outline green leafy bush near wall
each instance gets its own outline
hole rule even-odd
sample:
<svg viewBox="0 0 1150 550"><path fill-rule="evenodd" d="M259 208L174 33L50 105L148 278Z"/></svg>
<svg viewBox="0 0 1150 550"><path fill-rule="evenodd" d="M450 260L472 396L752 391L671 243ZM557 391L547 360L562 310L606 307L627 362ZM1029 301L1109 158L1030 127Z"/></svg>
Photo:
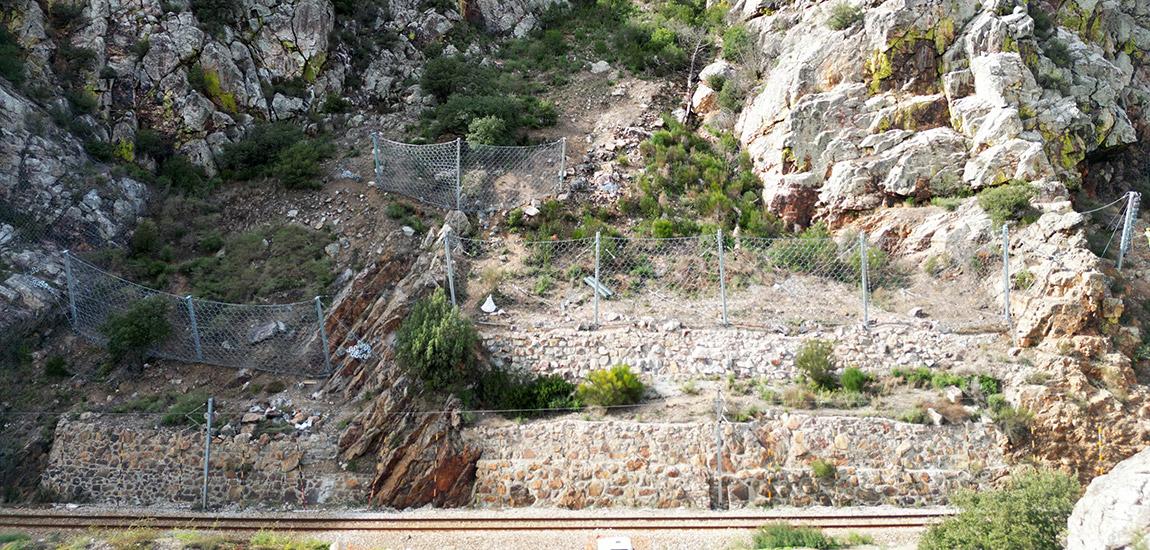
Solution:
<svg viewBox="0 0 1150 550"><path fill-rule="evenodd" d="M831 390L836 388L837 384L834 374L837 362L833 354L834 343L826 340L815 339L806 341L801 345L795 356L794 361L796 367L809 383L817 388Z"/></svg>
<svg viewBox="0 0 1150 550"><path fill-rule="evenodd" d="M919 545L919 550L971 550L980 549L1011 550L1056 550L1060 548L1059 537L1066 528L1068 518L1081 492L1080 485L1072 475L1044 470L1015 474L1002 490L982 492L961 491L952 497L953 505L962 510L959 515L930 528L921 539Z"/></svg>
<svg viewBox="0 0 1150 550"><path fill-rule="evenodd" d="M578 386L578 396L581 401L588 404L607 407L637 403L641 398L646 387L625 363L606 369L602 369L591 372L585 382Z"/></svg>
<svg viewBox="0 0 1150 550"><path fill-rule="evenodd" d="M401 324L397 332L396 355L400 365L425 382L430 390L457 389L468 377L475 361L474 348L478 340L478 335L469 319L462 317L457 308L451 305L443 290L438 288L434 293L420 300Z"/></svg>

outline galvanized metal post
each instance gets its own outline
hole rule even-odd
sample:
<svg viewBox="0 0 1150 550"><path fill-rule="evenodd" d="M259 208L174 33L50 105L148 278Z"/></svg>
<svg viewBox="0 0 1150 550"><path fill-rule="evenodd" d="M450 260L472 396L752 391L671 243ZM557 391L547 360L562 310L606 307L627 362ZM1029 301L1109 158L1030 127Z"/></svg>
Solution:
<svg viewBox="0 0 1150 550"><path fill-rule="evenodd" d="M1120 245L1117 265L1117 269L1121 270L1123 266L1124 260L1129 251L1133 237L1134 225L1137 219L1137 213L1139 206L1140 194L1131 190L1128 194L1128 199Z"/></svg>
<svg viewBox="0 0 1150 550"><path fill-rule="evenodd" d="M379 158L379 151L377 134L373 132L372 134L373 146L374 167L376 178L376 185L382 188L381 174Z"/></svg>
<svg viewBox="0 0 1150 550"><path fill-rule="evenodd" d="M860 232L859 236L861 281L862 291L862 300L863 324L864 328L869 326L869 292L868 269L868 250L865 230Z"/></svg>
<svg viewBox="0 0 1150 550"><path fill-rule="evenodd" d="M559 184L558 188L560 193L562 194L565 176L565 159L567 138L563 137L561 140L560 166L559 171Z"/></svg>
<svg viewBox="0 0 1150 550"><path fill-rule="evenodd" d="M723 445L721 428L722 418L722 403L721 390L717 390L716 411L716 425L717 447L716 455L717 471L717 492L716 509L720 509L722 505L723 486L722 477L723 473L722 454Z"/></svg>
<svg viewBox="0 0 1150 550"><path fill-rule="evenodd" d="M74 283L71 266L70 254L69 250L65 250L63 253L65 260L66 274L66 278L69 296L69 301L71 320L72 324L76 325L77 321L75 300Z"/></svg>
<svg viewBox="0 0 1150 550"><path fill-rule="evenodd" d="M315 301L321 339L321 344L323 348L326 368L326 373L330 374L332 370L330 359L330 355L328 347L322 301L320 296L316 296Z"/></svg>
<svg viewBox="0 0 1150 550"><path fill-rule="evenodd" d="M1004 296L1003 312L1012 340L1012 346L1017 344L1013 321L1011 313L1011 300L1010 295L1011 279L1009 257L1009 228L1005 222L1002 227L1003 274Z"/></svg>
<svg viewBox="0 0 1150 550"><path fill-rule="evenodd" d="M457 198L456 209L461 211L461 193L462 189L461 184L461 150L462 142L461 138L457 138L456 143L456 171L457 175L456 180L456 192Z"/></svg>
<svg viewBox="0 0 1150 550"><path fill-rule="evenodd" d="M593 287L594 305L594 327L599 328L599 299L600 271L600 232L597 231L595 238L595 286Z"/></svg>
<svg viewBox="0 0 1150 550"><path fill-rule="evenodd" d="M202 492L202 506L205 511L208 507L208 485L210 462L211 434L214 398L209 398L206 418L205 443L204 468Z"/></svg>
<svg viewBox="0 0 1150 550"><path fill-rule="evenodd" d="M195 314L193 298L190 294L185 299L188 310L193 333L193 337L197 361L203 362L203 358L201 346L200 336L198 332L198 327Z"/></svg>
<svg viewBox="0 0 1150 550"><path fill-rule="evenodd" d="M721 227L716 234L718 253L718 257L720 281L720 285L722 304L722 321L724 326L728 326L727 303L725 281L724 258L724 247Z"/></svg>
<svg viewBox="0 0 1150 550"><path fill-rule="evenodd" d="M456 299L453 278L453 267L450 249L451 249L451 231L450 226L446 226L443 239L447 277L453 308L456 306Z"/></svg>

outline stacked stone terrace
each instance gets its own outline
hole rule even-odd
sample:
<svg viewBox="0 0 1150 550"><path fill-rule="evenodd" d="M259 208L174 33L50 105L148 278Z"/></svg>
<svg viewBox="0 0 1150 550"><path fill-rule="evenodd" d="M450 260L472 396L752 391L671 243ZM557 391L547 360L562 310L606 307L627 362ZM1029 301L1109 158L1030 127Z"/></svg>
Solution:
<svg viewBox="0 0 1150 550"><path fill-rule="evenodd" d="M203 478L204 436L203 431L115 426L83 421L69 422L62 420L58 426L43 485L63 498L76 501L136 505L180 503L197 504L201 502ZM290 507L304 507L317 504L344 505L366 502L372 475L339 471L335 462L337 445L326 437L316 434L276 439L265 434L253 440L248 433L228 437L214 437L212 444L208 490L209 506L268 503Z"/></svg>
<svg viewBox="0 0 1150 550"><path fill-rule="evenodd" d="M826 505L943 505L947 495L958 488L983 486L1005 471L998 429L990 425L926 426L879 418L830 417L770 412L755 423L723 423L723 506ZM716 428L714 423L559 422L470 429L464 438L484 451L478 466L473 503L478 507L556 506L575 509L593 506L683 507L710 508L717 496ZM836 465L834 475L819 479L810 466L817 459Z"/></svg>
<svg viewBox="0 0 1150 550"><path fill-rule="evenodd" d="M1002 336L996 333L968 334L944 333L928 321L918 320L912 323L882 325L866 330L856 325L826 329L816 325L780 326L773 329L720 328L685 328L675 320L658 323L651 321L590 331L560 328L534 330L526 327L500 332L489 331L482 340L495 359L505 365L542 374L559 374L571 379L583 379L590 371L623 362L648 375L679 379L710 375L789 381L794 375L793 354L805 340L820 338L838 342L835 352L841 365L858 367L875 374L884 374L897 367L949 367L960 363L974 351L997 342Z"/></svg>

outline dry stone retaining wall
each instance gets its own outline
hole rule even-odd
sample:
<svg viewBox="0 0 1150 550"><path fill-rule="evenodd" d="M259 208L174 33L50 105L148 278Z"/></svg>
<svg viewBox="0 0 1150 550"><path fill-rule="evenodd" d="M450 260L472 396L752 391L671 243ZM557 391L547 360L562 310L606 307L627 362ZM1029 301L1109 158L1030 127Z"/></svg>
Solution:
<svg viewBox="0 0 1150 550"><path fill-rule="evenodd" d="M93 502L143 505L185 502L195 504L201 502L203 475L204 435L202 431L114 426L91 422L61 422L57 428L49 464L42 483L65 499ZM335 460L337 448L335 442L319 434L277 439L264 435L253 440L247 433L229 437L215 437L212 442L208 491L209 505L267 502L299 507L316 504L339 505L366 502L371 475L338 471Z"/></svg>
<svg viewBox="0 0 1150 550"><path fill-rule="evenodd" d="M886 372L895 367L945 367L961 363L970 352L999 339L999 334L967 334L941 333L926 320L910 325L884 325L866 330L859 326L846 326L829 329L809 325L781 326L766 330L738 328L685 328L675 321L658 322L649 321L632 325L588 331L561 328L544 330L521 327L505 331L489 330L482 340L495 359L505 365L542 374L559 374L572 379L582 379L592 370L623 362L649 375L688 378L704 375L734 375L738 377L789 381L794 375L793 354L805 340L819 338L838 342L835 352L841 366L856 366L873 373Z"/></svg>
<svg viewBox="0 0 1150 550"><path fill-rule="evenodd" d="M725 423L722 427L724 446L723 464L724 506L805 505L945 504L946 495L958 488L984 485L1005 470L997 428L983 424L933 427L878 418L828 417L793 414L769 414L752 423ZM484 450L478 465L473 503L478 507L556 506L575 509L594 506L686 507L711 508L716 493L716 429L714 423L674 424L560 421L547 423L476 428L464 434L466 441ZM836 465L835 475L819 480L809 466L816 458Z"/></svg>

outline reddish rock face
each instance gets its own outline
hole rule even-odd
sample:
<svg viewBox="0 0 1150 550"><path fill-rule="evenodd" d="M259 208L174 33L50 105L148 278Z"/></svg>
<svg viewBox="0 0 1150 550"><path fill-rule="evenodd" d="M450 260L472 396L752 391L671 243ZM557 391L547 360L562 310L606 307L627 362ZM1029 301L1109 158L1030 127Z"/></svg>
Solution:
<svg viewBox="0 0 1150 550"><path fill-rule="evenodd" d="M370 456L377 457L377 473L368 491L371 505L403 509L431 504L438 507L458 507L470 503L479 450L466 447L459 435L460 419L458 398L450 397L441 406L424 403L422 382L410 378L397 366L388 345L373 346L373 357L364 360L344 355L326 389L328 393L340 392L348 399L357 399L364 390L378 392L370 407L347 427L340 439L340 451L344 461ZM444 272L433 247L426 251L417 249L412 241L397 234L387 241L384 254L367 270L358 276L352 288L336 305L327 326L330 349L346 349L360 342L387 342L418 299L441 284ZM432 408L445 412L425 413L412 412Z"/></svg>

